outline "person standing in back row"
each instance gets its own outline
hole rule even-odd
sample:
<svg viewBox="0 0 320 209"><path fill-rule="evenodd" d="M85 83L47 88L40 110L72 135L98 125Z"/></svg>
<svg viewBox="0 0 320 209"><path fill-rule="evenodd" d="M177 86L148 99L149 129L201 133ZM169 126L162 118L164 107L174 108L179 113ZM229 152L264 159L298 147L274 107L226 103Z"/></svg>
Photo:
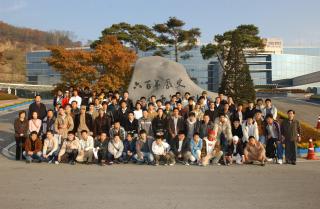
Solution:
<svg viewBox="0 0 320 209"><path fill-rule="evenodd" d="M28 118L29 121L32 117L33 112L37 112L38 116L37 115L38 119L42 120L47 116L47 112L46 107L42 102L41 104L41 97L40 95L36 95L33 103L29 105Z"/></svg>
<svg viewBox="0 0 320 209"><path fill-rule="evenodd" d="M295 119L295 111L293 110L288 110L287 114L288 118L283 121L281 125L281 133L284 140L285 148L285 159L287 164L297 165L296 164L296 158L297 142L301 142L301 129L299 121Z"/></svg>

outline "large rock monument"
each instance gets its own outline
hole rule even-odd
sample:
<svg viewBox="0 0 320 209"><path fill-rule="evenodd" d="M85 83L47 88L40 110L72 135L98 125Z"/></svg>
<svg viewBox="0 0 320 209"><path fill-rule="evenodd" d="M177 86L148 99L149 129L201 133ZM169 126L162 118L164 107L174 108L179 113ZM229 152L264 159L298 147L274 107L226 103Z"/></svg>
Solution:
<svg viewBox="0 0 320 209"><path fill-rule="evenodd" d="M204 90L198 86L191 80L182 64L169 60L169 59L157 56L151 56L149 57L145 57L138 59L135 65L134 70L130 84L128 89L130 96L134 101L139 99L143 96L148 97L154 94L158 98L165 97L168 99L169 97L177 92L181 92L183 95L185 92L189 92L195 96L200 96ZM209 97L215 97L218 95L212 92L208 92Z"/></svg>

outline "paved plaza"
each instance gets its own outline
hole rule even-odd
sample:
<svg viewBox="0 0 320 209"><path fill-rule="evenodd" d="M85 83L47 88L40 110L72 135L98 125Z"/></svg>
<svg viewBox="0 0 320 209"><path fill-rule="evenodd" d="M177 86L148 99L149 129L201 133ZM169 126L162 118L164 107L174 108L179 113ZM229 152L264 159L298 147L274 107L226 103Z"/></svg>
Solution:
<svg viewBox="0 0 320 209"><path fill-rule="evenodd" d="M103 167L96 165L79 165L74 166L63 164L58 165L40 164L27 164L21 161L17 162L0 155L0 196L1 208L7 209L30 208L49 209L74 208L78 209L91 208L99 209L110 208L133 208L142 209L146 208L159 209L200 208L205 209L222 208L255 208L288 208L292 209L309 208L318 208L320 181L320 161L308 161L300 159L297 166L268 164L264 167L256 165L232 166L210 166L206 167L177 165L173 167L158 166L116 165ZM0 144L3 148L12 143L12 122L17 114L18 109L0 113ZM39 201L43 198L47 201ZM27 106L18 108L25 109Z"/></svg>
<svg viewBox="0 0 320 209"><path fill-rule="evenodd" d="M116 165L103 167L95 165L79 165L74 166L62 164L58 165L40 164L28 164L12 161L0 156L0 187L1 191L0 196L1 208L8 209L28 208L55 209L67 208L84 209L88 208L103 209L107 208L122 209L130 208L135 209L170 209L195 208L210 209L217 208L221 209L225 208L268 209L272 208L285 209L318 208L320 181L320 162L306 162L300 163L296 166L288 165L267 165L263 167L256 165L232 166L212 166L204 167L179 165L172 167L158 166ZM47 201L39 201L43 198Z"/></svg>

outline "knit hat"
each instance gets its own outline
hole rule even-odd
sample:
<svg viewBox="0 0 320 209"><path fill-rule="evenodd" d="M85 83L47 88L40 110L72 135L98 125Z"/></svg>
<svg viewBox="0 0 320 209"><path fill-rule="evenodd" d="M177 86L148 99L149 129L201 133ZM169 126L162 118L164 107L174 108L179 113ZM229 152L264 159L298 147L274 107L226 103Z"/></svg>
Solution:
<svg viewBox="0 0 320 209"><path fill-rule="evenodd" d="M208 135L215 135L215 131L210 129L208 132Z"/></svg>
<svg viewBox="0 0 320 209"><path fill-rule="evenodd" d="M237 136L233 136L233 141L239 142L237 141L239 141L239 137Z"/></svg>

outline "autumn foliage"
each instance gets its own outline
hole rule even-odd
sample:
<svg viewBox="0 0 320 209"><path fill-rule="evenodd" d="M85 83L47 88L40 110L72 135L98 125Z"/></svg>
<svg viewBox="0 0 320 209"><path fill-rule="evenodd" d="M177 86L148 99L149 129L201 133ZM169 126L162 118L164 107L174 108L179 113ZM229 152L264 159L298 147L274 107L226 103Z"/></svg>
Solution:
<svg viewBox="0 0 320 209"><path fill-rule="evenodd" d="M66 88L70 86L83 87L89 87L93 89L101 88L105 89L114 90L125 89L129 84L132 73L132 66L136 59L136 53L132 50L124 46L113 36L106 36L101 43L100 43L93 49L87 50L81 49L66 49L62 47L52 47L48 48L52 51L51 57L47 59L48 64L52 66L57 71L61 73L61 83L57 86L63 86Z"/></svg>

